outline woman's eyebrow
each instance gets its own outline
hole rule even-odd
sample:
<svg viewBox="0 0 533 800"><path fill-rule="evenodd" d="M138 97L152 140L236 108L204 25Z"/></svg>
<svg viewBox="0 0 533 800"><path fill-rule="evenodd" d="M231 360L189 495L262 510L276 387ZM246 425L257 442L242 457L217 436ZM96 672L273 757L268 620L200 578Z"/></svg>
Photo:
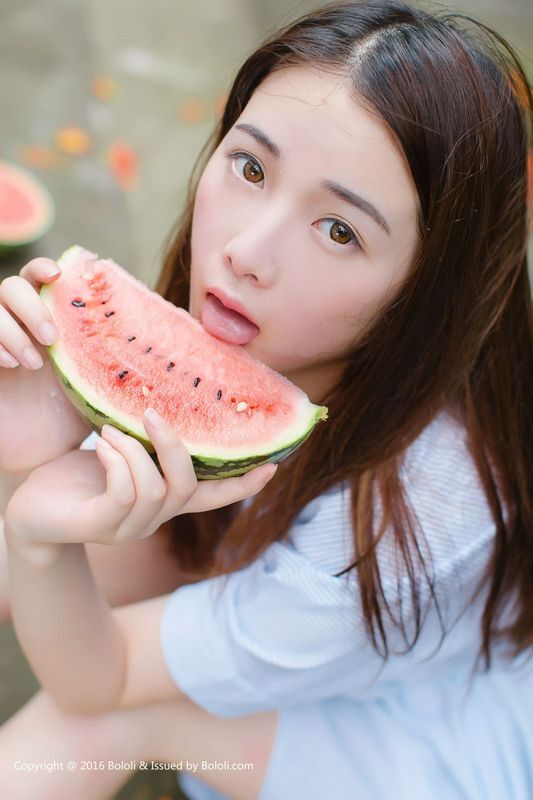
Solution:
<svg viewBox="0 0 533 800"><path fill-rule="evenodd" d="M346 187L332 180L323 179L318 186L331 194L351 204L372 218L390 238L391 235L391 229L388 223L382 214L374 205ZM281 151L277 145L262 131L254 125L247 123L237 123L234 127L243 131L249 134L271 154L276 159L281 159Z"/></svg>
<svg viewBox="0 0 533 800"><path fill-rule="evenodd" d="M274 158L279 159L281 156L281 151L272 141L267 135L254 125L247 123L237 123L234 127L248 133L258 141Z"/></svg>
<svg viewBox="0 0 533 800"><path fill-rule="evenodd" d="M328 180L322 180L319 185L340 199L345 201L358 208L373 219L390 238L391 236L391 230L389 224L378 209L369 202L349 189L334 181Z"/></svg>

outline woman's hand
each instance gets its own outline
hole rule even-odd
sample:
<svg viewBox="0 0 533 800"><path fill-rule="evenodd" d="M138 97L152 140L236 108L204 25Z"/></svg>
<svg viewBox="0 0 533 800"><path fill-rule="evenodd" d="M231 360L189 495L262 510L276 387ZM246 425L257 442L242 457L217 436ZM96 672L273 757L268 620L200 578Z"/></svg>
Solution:
<svg viewBox="0 0 533 800"><path fill-rule="evenodd" d="M54 343L57 334L51 314L39 295L40 285L53 282L60 274L60 269L52 259L36 258L25 265L18 276L11 276L0 282L0 471L13 472L32 469L78 446L90 432L90 428L63 393L46 355L45 345Z"/></svg>
<svg viewBox="0 0 533 800"><path fill-rule="evenodd" d="M52 549L46 546L67 543L120 544L145 538L155 532L164 522L180 514L210 510L240 501L257 493L275 472L274 465L263 465L242 476L219 480L197 481L190 455L176 433L162 420L154 426L145 414L144 422L145 428L154 445L164 476L160 473L144 447L135 439L107 425L102 430L102 437L97 442L96 451L73 451L35 469L13 495L8 505L5 517L6 537L12 546L29 552Z"/></svg>

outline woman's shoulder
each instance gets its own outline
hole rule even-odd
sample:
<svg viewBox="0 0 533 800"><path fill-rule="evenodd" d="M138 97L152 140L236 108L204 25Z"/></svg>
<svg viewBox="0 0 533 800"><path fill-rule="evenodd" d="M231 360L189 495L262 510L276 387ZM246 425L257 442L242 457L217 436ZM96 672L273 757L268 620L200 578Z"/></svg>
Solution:
<svg viewBox="0 0 533 800"><path fill-rule="evenodd" d="M469 452L468 443L468 433L465 425L458 414L448 408L444 408L435 415L418 436L405 451L402 467L404 474L409 474L425 466L425 472L435 471L440 473L449 463L461 463L466 470L471 471L475 468Z"/></svg>
<svg viewBox="0 0 533 800"><path fill-rule="evenodd" d="M418 529L422 531L428 547L436 555L442 569L446 569L458 560L476 556L482 561L494 534L494 521L474 462L469 450L467 430L458 417L447 409L437 414L405 451L400 468L400 478L408 505ZM304 507L294 522L288 536L288 542L319 568L333 574L342 570L353 560L353 525L350 482L343 481L317 497ZM376 492L374 498L374 513L375 525L379 524L382 511L381 496ZM383 558L388 552L391 542L385 536L380 549Z"/></svg>
<svg viewBox="0 0 533 800"><path fill-rule="evenodd" d="M481 479L469 446L469 438L467 428L457 415L446 409L439 412L405 452L400 471L401 480L412 505L416 508L426 509L432 519L439 518L439 527L447 518L455 524L473 526L472 533L480 528L492 527L492 517Z"/></svg>
<svg viewBox="0 0 533 800"><path fill-rule="evenodd" d="M459 417L448 410L442 410L405 452L400 472L404 493L417 533L417 544L425 559L431 563L435 580L448 587L468 584L484 572L494 541L496 526L486 494L470 448L468 430ZM503 508L504 518L508 515Z"/></svg>

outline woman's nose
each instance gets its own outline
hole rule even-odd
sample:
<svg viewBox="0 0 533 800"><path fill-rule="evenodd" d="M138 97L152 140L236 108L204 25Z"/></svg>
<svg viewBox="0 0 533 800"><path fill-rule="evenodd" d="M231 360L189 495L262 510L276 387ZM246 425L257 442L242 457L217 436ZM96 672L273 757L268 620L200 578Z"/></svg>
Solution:
<svg viewBox="0 0 533 800"><path fill-rule="evenodd" d="M281 258L283 239L282 231L287 225L287 219L283 220L280 215L269 215L263 214L262 219L256 218L243 220L238 231L232 238L228 240L223 250L224 262L240 277L251 275L257 283L269 285L275 277Z"/></svg>

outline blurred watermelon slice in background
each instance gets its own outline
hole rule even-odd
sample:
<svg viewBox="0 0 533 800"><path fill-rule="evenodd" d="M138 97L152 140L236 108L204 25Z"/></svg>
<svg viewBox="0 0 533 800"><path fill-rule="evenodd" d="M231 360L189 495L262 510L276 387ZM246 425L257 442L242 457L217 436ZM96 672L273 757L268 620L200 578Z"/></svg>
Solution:
<svg viewBox="0 0 533 800"><path fill-rule="evenodd" d="M9 253L18 248L35 242L49 230L55 218L55 204L49 192L36 176L21 166L0 159L0 256Z"/></svg>

